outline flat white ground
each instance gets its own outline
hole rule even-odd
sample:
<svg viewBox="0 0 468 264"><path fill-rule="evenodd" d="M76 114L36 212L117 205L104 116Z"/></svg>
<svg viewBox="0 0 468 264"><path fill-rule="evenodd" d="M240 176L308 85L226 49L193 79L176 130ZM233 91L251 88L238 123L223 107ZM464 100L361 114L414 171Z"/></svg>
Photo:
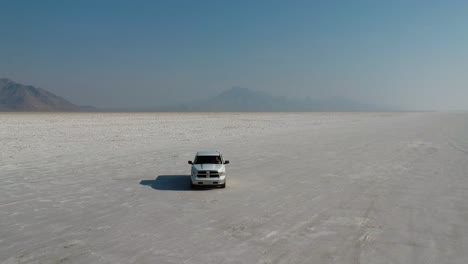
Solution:
<svg viewBox="0 0 468 264"><path fill-rule="evenodd" d="M30 114L10 113L0 115L0 263L224 263L413 263L468 263L468 113L346 113L160 114L156 113L138 114ZM219 149L231 163L228 168L228 183L226 189L192 191L189 187L187 160L192 159L195 151Z"/></svg>

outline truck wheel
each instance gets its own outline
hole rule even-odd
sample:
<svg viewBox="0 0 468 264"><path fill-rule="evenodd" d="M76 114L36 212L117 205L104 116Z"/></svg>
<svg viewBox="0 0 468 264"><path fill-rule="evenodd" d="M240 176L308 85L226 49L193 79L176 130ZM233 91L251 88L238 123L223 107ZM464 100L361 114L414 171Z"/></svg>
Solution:
<svg viewBox="0 0 468 264"><path fill-rule="evenodd" d="M191 184L191 189L197 189L198 187L198 186L192 183Z"/></svg>
<svg viewBox="0 0 468 264"><path fill-rule="evenodd" d="M226 186L226 182L219 187L224 188L226 187Z"/></svg>

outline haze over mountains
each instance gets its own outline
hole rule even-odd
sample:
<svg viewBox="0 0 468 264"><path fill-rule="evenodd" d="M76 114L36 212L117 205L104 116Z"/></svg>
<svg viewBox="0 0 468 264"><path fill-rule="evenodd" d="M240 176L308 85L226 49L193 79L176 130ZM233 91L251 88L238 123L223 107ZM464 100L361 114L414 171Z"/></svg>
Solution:
<svg viewBox="0 0 468 264"><path fill-rule="evenodd" d="M297 112L303 111L306 112L320 111L318 112L335 111L382 111L391 110L390 108L380 107L368 104L364 104L356 102L339 97L334 97L324 100L313 100L309 98L301 100L295 100L280 96L274 96L264 92L251 90L247 88L234 87L230 89L205 100L172 106L158 107L154 110L161 111L188 111L199 112L204 111L215 112L219 111L224 112Z"/></svg>
<svg viewBox="0 0 468 264"><path fill-rule="evenodd" d="M298 100L289 99L282 96L274 96L261 91L256 91L246 88L234 87L219 94L211 96L207 96L205 100L190 102L184 104L172 105L158 106L150 108L128 109L101 109L101 111L154 111L201 112L205 111L210 112L291 112L298 111L308 112L316 111L323 112L328 111L332 112L341 111L384 111L392 109L354 102L344 98L334 97L327 100L313 100L309 98ZM0 80L0 111L71 111L96 110L96 108L79 106L72 103L59 96L53 94L43 89L28 85L23 85L8 79L4 78Z"/></svg>

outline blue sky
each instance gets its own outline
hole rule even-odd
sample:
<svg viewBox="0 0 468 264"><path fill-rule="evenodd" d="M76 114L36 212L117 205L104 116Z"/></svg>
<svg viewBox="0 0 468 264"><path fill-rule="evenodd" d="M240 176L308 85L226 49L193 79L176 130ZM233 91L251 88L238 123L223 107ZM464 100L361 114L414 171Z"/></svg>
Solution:
<svg viewBox="0 0 468 264"><path fill-rule="evenodd" d="M83 1L4 1L0 2L2 13L0 20L0 77L7 77L17 81L42 87L80 104L89 104L105 107L142 107L194 100L215 94L234 86L240 86L295 98L307 96L318 99L333 96L340 96L368 103L391 105L411 109L468 109L468 1L462 1Z"/></svg>

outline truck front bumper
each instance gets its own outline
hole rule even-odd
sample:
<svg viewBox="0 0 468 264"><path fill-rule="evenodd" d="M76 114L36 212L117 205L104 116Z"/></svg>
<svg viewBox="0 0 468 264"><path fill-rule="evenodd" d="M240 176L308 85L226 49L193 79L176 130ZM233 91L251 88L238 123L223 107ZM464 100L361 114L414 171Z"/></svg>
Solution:
<svg viewBox="0 0 468 264"><path fill-rule="evenodd" d="M212 177L214 178L200 178L193 175L191 177L191 181L193 185L204 186L220 186L225 184L226 180L226 176L221 176L218 178Z"/></svg>

